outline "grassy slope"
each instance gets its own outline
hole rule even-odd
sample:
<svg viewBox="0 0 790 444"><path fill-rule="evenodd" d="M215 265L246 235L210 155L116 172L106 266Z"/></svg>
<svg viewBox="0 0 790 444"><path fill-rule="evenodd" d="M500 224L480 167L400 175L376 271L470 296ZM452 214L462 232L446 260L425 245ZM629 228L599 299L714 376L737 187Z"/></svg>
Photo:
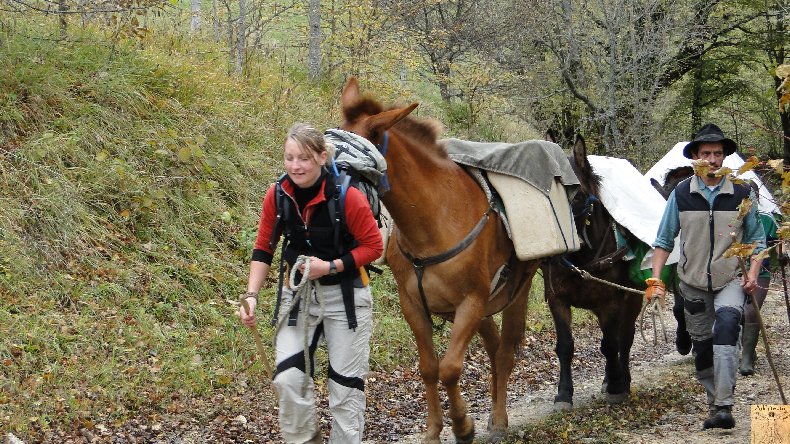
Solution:
<svg viewBox="0 0 790 444"><path fill-rule="evenodd" d="M286 129L296 120L310 120L323 127L334 123L338 84L310 85L301 73L270 61L254 68L255 78L242 81L228 77L215 62L196 59L166 37L142 49L122 44L113 49L94 34L87 33L64 42L10 35L0 46L0 112L0 338L0 428L34 439L51 428L77 427L100 418L121 421L132 415L166 410L173 400L235 392L238 380L253 386L265 384L248 332L238 326L232 302L244 286L262 193L280 171L280 143ZM388 275L374 280L378 311L376 329L388 335L374 335L372 366L380 370L417 359L410 332L400 318L394 283ZM260 300L272 301L271 288ZM272 333L263 327L265 339Z"/></svg>
<svg viewBox="0 0 790 444"><path fill-rule="evenodd" d="M140 407L161 407L178 391L199 395L227 386L251 355L248 332L238 328L231 303L243 286L262 193L277 173L282 132L295 120L312 119L326 123L331 100L275 68L252 81L238 82L211 65L180 54L119 46L113 55L108 45L88 43L61 43L12 36L0 50L0 119L2 141L0 145L0 296L0 425L31 435L52 425L104 414L120 417ZM75 39L97 43L95 34Z"/></svg>

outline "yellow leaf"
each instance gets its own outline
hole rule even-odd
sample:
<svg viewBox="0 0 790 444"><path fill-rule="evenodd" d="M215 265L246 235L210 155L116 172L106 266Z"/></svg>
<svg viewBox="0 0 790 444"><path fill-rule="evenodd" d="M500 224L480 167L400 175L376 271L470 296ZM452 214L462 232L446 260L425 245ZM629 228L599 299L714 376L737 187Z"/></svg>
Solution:
<svg viewBox="0 0 790 444"><path fill-rule="evenodd" d="M710 171L710 164L707 160L703 159L697 159L692 162L693 167L695 175L702 177L707 177Z"/></svg>
<svg viewBox="0 0 790 444"><path fill-rule="evenodd" d="M101 162L105 160L109 157L109 153L105 150L102 150L95 155L95 160L98 160L96 161Z"/></svg>
<svg viewBox="0 0 790 444"><path fill-rule="evenodd" d="M769 160L766 162L769 166L771 168L778 174L782 174L784 170L784 160L782 159L772 159L774 160Z"/></svg>
<svg viewBox="0 0 790 444"><path fill-rule="evenodd" d="M745 197L742 201L738 208L738 214L736 218L737 220L741 220L752 210L753 203L749 197Z"/></svg>
<svg viewBox="0 0 790 444"><path fill-rule="evenodd" d="M790 65L786 64L782 64L784 65L779 65L776 69L776 76L780 78L787 78L790 74Z"/></svg>
<svg viewBox="0 0 790 444"><path fill-rule="evenodd" d="M738 171L737 175L741 175L746 172L750 171L760 163L757 157L755 156L750 156L746 161L738 170Z"/></svg>
<svg viewBox="0 0 790 444"><path fill-rule="evenodd" d="M123 209L125 210L121 210L120 215L121 216L125 218L129 217L130 215L130 211L127 209Z"/></svg>
<svg viewBox="0 0 790 444"><path fill-rule="evenodd" d="M732 257L747 258L752 254L758 243L748 244L744 244L735 242L724 252L723 257L728 258Z"/></svg>
<svg viewBox="0 0 790 444"><path fill-rule="evenodd" d="M775 248L775 246L773 247L767 248L761 251L756 257L757 260L760 261L767 259L770 255L771 251Z"/></svg>
<svg viewBox="0 0 790 444"><path fill-rule="evenodd" d="M714 174L715 177L719 177L726 176L732 174L732 170L728 167L720 167Z"/></svg>

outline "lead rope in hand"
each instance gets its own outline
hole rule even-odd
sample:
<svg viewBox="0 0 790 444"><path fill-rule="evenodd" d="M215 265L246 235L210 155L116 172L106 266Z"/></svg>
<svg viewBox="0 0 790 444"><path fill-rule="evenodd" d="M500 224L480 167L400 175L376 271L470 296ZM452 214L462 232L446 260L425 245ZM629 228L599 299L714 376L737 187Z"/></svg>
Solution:
<svg viewBox="0 0 790 444"><path fill-rule="evenodd" d="M644 316L649 313L653 321L653 325L654 337L653 344L657 345L658 334L656 330L657 329L655 319L657 316L662 329L665 342L669 342L664 321L663 304L659 304L656 297L649 303L643 304L640 314L640 334L644 341L648 342L644 333ZM570 263L572 270L580 275L583 279L595 281L624 291L644 296L644 291L639 290L621 285L593 276L588 272L579 268Z"/></svg>
<svg viewBox="0 0 790 444"><path fill-rule="evenodd" d="M658 341L658 334L657 329L656 318L657 316L663 333L663 335L665 342L669 342L667 332L665 326L663 313L665 304L664 299L668 293L665 292L664 296L660 297L655 297L649 302L645 302L643 305L639 315L640 331L641 336L644 341L648 342L644 333L644 324L645 316L649 314L651 318L653 329L653 345L657 345Z"/></svg>
<svg viewBox="0 0 790 444"><path fill-rule="evenodd" d="M275 338L274 345L276 351L276 340L279 332L292 309L298 304L302 316L304 316L303 325L303 348L305 367L305 376L302 387L302 396L305 396L308 387L309 381L313 373L313 365L310 358L309 341L309 331L311 327L319 325L323 319L325 311L325 300L321 291L315 289L321 285L315 280L309 279L310 269L310 257L301 254L296 260L292 267L288 280L289 288L293 289L294 295L291 302L288 306L283 305L281 311L278 315L278 323L275 329L274 338ZM315 290L320 308L320 314L313 324L308 321L308 310L310 303L311 296ZM296 274L302 264L304 268L300 282L296 283Z"/></svg>

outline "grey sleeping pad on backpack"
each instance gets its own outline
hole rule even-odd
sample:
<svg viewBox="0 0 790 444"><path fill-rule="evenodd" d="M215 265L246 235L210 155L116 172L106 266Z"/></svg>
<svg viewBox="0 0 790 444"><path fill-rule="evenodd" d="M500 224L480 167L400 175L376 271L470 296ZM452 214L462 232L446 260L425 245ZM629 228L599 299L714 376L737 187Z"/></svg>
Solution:
<svg viewBox="0 0 790 444"><path fill-rule="evenodd" d="M335 147L334 162L339 170L353 171L362 178L356 186L367 198L374 216L379 220L380 208L378 187L382 178L386 174L387 164L385 158L370 141L356 134L338 129L330 129L325 131L325 139Z"/></svg>

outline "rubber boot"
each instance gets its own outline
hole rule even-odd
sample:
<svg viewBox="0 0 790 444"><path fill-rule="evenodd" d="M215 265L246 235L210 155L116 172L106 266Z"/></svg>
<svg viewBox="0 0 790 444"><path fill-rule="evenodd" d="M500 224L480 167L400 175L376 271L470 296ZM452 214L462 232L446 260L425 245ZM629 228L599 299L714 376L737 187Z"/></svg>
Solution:
<svg viewBox="0 0 790 444"><path fill-rule="evenodd" d="M742 354L739 371L741 375L746 376L754 375L755 348L759 338L759 324L753 323L744 324L742 336Z"/></svg>

